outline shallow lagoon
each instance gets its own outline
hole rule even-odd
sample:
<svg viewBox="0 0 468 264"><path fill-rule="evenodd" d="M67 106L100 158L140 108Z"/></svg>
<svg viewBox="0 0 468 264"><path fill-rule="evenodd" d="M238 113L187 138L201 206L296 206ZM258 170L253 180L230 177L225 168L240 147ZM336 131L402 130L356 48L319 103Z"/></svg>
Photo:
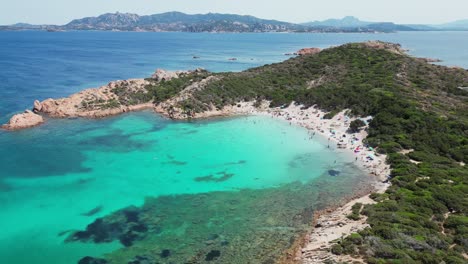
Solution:
<svg viewBox="0 0 468 264"><path fill-rule="evenodd" d="M85 255L98 256L122 247L119 242L94 244L77 242L63 243L72 230L82 230L96 219L131 205L142 206L146 197L150 197L145 206L151 208L145 217L160 222L162 233L151 235L129 247L110 255L110 259L119 259L116 263L126 263L136 255L148 253L148 248L157 246L158 250L169 249L173 252L167 261L186 260L211 247L200 247L210 235L231 242L222 249L219 261L239 255L240 263L264 251L266 246L276 249L265 252L262 261L276 256L289 246L291 238L299 234L310 222L313 210L330 204L367 186L370 179L353 166L351 155L328 150L326 140L318 137L311 141L305 128L291 126L286 122L263 116L242 117L196 122L175 122L164 119L149 111L100 120L52 120L46 125L29 130L3 135L0 143L9 150L1 160L0 165L3 169L0 217L4 228L0 236L0 259L8 259L10 263L73 263ZM257 240L261 231L266 241L243 249L244 242ZM332 176L327 172L331 169L342 171L338 176ZM175 241L174 231L180 236ZM304 218L295 219L304 212ZM20 146L28 146L27 152Z"/></svg>

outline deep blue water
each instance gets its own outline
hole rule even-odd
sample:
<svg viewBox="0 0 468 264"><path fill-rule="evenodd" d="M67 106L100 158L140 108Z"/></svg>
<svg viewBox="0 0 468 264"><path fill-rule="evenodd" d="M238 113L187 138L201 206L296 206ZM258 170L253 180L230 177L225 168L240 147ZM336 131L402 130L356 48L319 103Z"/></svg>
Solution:
<svg viewBox="0 0 468 264"><path fill-rule="evenodd" d="M86 88L102 85L112 80L145 77L150 75L157 68L175 70L202 67L212 71L239 71L247 68L280 61L286 59L283 53L292 52L304 47L327 47L344 43L371 40L375 39L400 43L414 55L444 59L443 64L468 67L468 32L410 32L390 34L236 34L121 32L47 32L23 31L21 32L0 32L0 121L4 122L11 113L29 108L35 99L41 100L50 97L62 97ZM238 61L227 61L232 57L237 57ZM197 55L201 59L192 59Z"/></svg>

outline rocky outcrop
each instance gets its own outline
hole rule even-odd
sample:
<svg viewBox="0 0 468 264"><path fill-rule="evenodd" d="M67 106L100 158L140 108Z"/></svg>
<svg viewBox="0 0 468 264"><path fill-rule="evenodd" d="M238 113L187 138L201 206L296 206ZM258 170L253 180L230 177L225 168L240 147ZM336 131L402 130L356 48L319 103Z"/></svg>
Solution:
<svg viewBox="0 0 468 264"><path fill-rule="evenodd" d="M299 254L302 264L335 263L364 263L362 259L353 257L346 255L336 255L331 252L331 247L341 238L364 229L370 225L366 221L367 217L363 216L357 220L352 220L347 217L352 213L352 206L357 203L366 204L374 204L375 202L368 195L360 198L354 199L342 207L336 208L330 208L324 211L315 213L314 219L314 228L311 233L307 236L308 240L309 240Z"/></svg>
<svg viewBox="0 0 468 264"><path fill-rule="evenodd" d="M13 116L9 123L3 126L3 128L13 130L25 128L37 125L44 122L42 116L37 114L40 113L56 118L84 117L85 118L98 118L120 114L126 112L153 108L154 106L150 96L145 96L148 92L147 85L154 85L159 82L181 77L191 73L200 73L206 71L200 68L193 71L168 71L159 69L148 79L134 79L113 81L106 85L98 88L87 89L71 95L65 98L54 99L50 98L43 101L34 100L33 111L29 111Z"/></svg>
<svg viewBox="0 0 468 264"><path fill-rule="evenodd" d="M131 105L122 105L120 102L121 97L124 92L129 93L146 92L145 88L150 82L143 79L134 79L132 80L127 80L110 82L108 85L97 88L87 89L72 95L66 98L56 99L47 99L41 102L35 100L33 111L46 114L52 117L64 118L69 117L77 117L98 118L134 110L138 110L152 106L148 103Z"/></svg>
<svg viewBox="0 0 468 264"><path fill-rule="evenodd" d="M2 126L3 129L12 130L17 130L31 127L36 126L44 122L44 121L43 117L29 110L27 110L23 113L14 115L9 121L8 123Z"/></svg>
<svg viewBox="0 0 468 264"><path fill-rule="evenodd" d="M372 48L377 49L382 49L398 54L406 54L407 50L403 49L400 44L391 43L387 42L379 41L369 41L359 44L361 45Z"/></svg>
<svg viewBox="0 0 468 264"><path fill-rule="evenodd" d="M422 62L433 63L442 62L442 60L441 59L433 58L420 58L420 60L424 61Z"/></svg>
<svg viewBox="0 0 468 264"><path fill-rule="evenodd" d="M126 98L138 93L142 94L147 93L146 86L151 84L151 82L167 81L181 76L190 72L188 71L177 71L175 72L158 69L151 77L152 80L136 79L113 81L106 85L98 88L87 89L72 95L66 98L54 99L49 98L41 102L36 100L34 103L33 111L37 113L43 113L53 117L61 118L74 117L99 118L118 114L126 112L152 108L153 104L147 100L146 102L128 103Z"/></svg>
<svg viewBox="0 0 468 264"><path fill-rule="evenodd" d="M33 111L36 113L41 111L42 109L42 103L41 105L40 101L36 100L35 99L33 107Z"/></svg>
<svg viewBox="0 0 468 264"><path fill-rule="evenodd" d="M186 73L188 72L184 71L167 71L163 69L157 69L153 75L150 77L158 81L168 81L174 78L178 78L181 74Z"/></svg>
<svg viewBox="0 0 468 264"><path fill-rule="evenodd" d="M295 53L300 56L307 55L311 55L319 53L322 50L319 48L304 48L299 50Z"/></svg>
<svg viewBox="0 0 468 264"><path fill-rule="evenodd" d="M157 69L154 74L150 77L154 80L159 81L168 81L172 79L181 77L187 74L194 73L200 73L206 71L202 68L196 68L198 69L187 71L169 71L162 69Z"/></svg>

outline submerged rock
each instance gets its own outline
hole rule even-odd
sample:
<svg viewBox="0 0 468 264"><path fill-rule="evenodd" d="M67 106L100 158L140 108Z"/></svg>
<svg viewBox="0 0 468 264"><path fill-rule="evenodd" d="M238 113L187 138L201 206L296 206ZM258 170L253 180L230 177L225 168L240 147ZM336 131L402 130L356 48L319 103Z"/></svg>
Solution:
<svg viewBox="0 0 468 264"><path fill-rule="evenodd" d="M206 176L196 177L194 180L198 182L223 182L228 180L234 176L234 174L232 173L222 172L218 172L217 175L222 175L220 176L215 176L211 174Z"/></svg>
<svg viewBox="0 0 468 264"><path fill-rule="evenodd" d="M161 251L160 256L162 258L166 258L170 256L171 255L171 251L169 249L165 249Z"/></svg>
<svg viewBox="0 0 468 264"><path fill-rule="evenodd" d="M211 261L217 259L219 256L220 258L221 252L218 250L212 250L206 255L205 260L207 261Z"/></svg>
<svg viewBox="0 0 468 264"><path fill-rule="evenodd" d="M2 126L3 129L12 130L17 130L31 127L36 126L44 122L44 121L43 117L29 110L27 110L23 113L14 115L9 121L8 123Z"/></svg>
<svg viewBox="0 0 468 264"><path fill-rule="evenodd" d="M334 176L339 176L339 175L341 172L337 170L328 170L328 174L331 176L336 177Z"/></svg>
<svg viewBox="0 0 468 264"><path fill-rule="evenodd" d="M138 222L139 220L139 212L137 208L131 207L127 209L124 209L123 212L124 216L125 215L127 223L134 222Z"/></svg>
<svg viewBox="0 0 468 264"><path fill-rule="evenodd" d="M155 264L158 262L156 262L151 258L148 256L135 256L132 260L127 263L130 264Z"/></svg>
<svg viewBox="0 0 468 264"><path fill-rule="evenodd" d="M96 207L87 212L80 214L83 216L92 216L98 213L102 210L103 207L100 205Z"/></svg>
<svg viewBox="0 0 468 264"><path fill-rule="evenodd" d="M107 264L108 262L108 261L104 259L89 257L91 256L88 256L84 257L78 261L78 264Z"/></svg>
<svg viewBox="0 0 468 264"><path fill-rule="evenodd" d="M140 219L140 212L138 208L134 207L129 207L124 209L120 210L113 214L104 218L98 218L92 223L88 225L84 231L77 231L71 234L66 240L66 242L78 241L85 242L104 243L111 242L118 239L125 247L133 246L134 242L143 239L146 235L149 229L148 225ZM161 228L156 226L152 228L152 232L157 233L161 232Z"/></svg>

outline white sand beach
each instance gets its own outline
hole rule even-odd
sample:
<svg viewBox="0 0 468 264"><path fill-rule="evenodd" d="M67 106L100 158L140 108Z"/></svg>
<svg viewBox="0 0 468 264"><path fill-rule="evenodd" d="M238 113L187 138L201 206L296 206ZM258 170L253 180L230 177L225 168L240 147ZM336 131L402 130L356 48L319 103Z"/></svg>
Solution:
<svg viewBox="0 0 468 264"><path fill-rule="evenodd" d="M349 123L357 118L346 115L347 110L341 111L331 119L322 119L326 113L314 107L305 109L301 106L292 104L285 108L269 108L266 101L261 107L254 107L252 103L240 103L226 111L231 113L257 115L265 115L286 120L292 125L297 125L307 128L312 139L317 134L327 137L329 141L329 147L338 150L346 151L355 156L355 163L366 172L376 177L376 182L369 191L383 193L390 185L387 181L391 172L390 167L386 162L386 155L378 154L376 150L367 146L363 141L367 136L367 126L372 117L361 118L367 125L358 133L348 133ZM301 249L296 252L295 260L304 264L323 263L328 260L343 262L365 262L361 259L355 259L349 256L339 256L331 253L330 249L334 241L368 227L365 215L358 220L347 219L347 215L351 214L351 208L355 203L370 204L376 203L367 194L360 197L352 198L345 204L340 207L326 209L315 214L314 227L306 237L306 242Z"/></svg>

